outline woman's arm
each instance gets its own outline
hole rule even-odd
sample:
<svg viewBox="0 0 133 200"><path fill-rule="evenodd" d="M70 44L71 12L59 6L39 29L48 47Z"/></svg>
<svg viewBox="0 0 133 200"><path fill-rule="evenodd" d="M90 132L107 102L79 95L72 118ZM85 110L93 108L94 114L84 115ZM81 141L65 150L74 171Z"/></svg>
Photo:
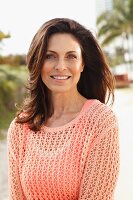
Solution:
<svg viewBox="0 0 133 200"><path fill-rule="evenodd" d="M26 199L23 192L20 180L19 167L19 135L20 131L19 129L19 125L15 123L15 119L11 124L8 130L7 140L7 144L8 160L8 175L9 193L9 199L12 200L26 200Z"/></svg>
<svg viewBox="0 0 133 200"><path fill-rule="evenodd" d="M99 133L98 135L91 145L89 149L82 179L81 184L79 195L79 199L77 200L113 200L113 197L116 184L118 178L119 166L119 148L118 131L118 127L117 120L115 116L111 114L112 116L104 122L104 120L102 125L99 129Z"/></svg>

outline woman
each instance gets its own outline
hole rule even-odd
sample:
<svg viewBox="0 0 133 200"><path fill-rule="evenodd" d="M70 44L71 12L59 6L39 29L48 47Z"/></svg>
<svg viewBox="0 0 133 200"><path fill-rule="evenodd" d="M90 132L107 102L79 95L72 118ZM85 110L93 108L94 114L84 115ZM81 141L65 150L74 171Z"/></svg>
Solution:
<svg viewBox="0 0 133 200"><path fill-rule="evenodd" d="M10 200L35 200L39 199L62 200L104 200L113 199L114 190L118 176L119 166L119 155L118 126L116 117L110 107L106 105L111 96L113 103L114 96L113 92L114 86L114 80L102 51L91 32L75 21L65 18L57 18L44 23L32 40L27 57L27 63L29 71L29 97L25 102L23 108L10 125L8 133L9 180L9 186Z"/></svg>

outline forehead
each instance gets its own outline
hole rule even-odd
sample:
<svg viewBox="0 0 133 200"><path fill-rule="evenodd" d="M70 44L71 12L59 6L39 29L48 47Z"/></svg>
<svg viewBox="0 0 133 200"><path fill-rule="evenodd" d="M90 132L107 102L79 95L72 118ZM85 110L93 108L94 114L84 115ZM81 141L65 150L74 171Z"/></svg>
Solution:
<svg viewBox="0 0 133 200"><path fill-rule="evenodd" d="M77 40L72 34L66 33L58 33L54 34L49 38L48 43L47 50L53 50L53 51L55 50L56 51L64 49L67 51L74 51L81 52L81 49L80 44Z"/></svg>

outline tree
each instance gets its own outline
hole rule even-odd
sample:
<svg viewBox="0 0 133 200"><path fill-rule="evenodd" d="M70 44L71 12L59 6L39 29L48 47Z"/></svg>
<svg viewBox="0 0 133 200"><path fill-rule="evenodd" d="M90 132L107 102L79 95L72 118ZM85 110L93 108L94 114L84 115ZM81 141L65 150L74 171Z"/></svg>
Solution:
<svg viewBox="0 0 133 200"><path fill-rule="evenodd" d="M5 32L0 31L0 43L3 39L7 38L11 37L10 36L9 32L8 34L3 33Z"/></svg>
<svg viewBox="0 0 133 200"><path fill-rule="evenodd" d="M118 1L114 1L114 9L111 11L107 11L103 13L97 18L98 36L102 41L102 45L106 45L113 41L115 38L120 36L123 37L128 40L130 35L133 35L133 0L124 1L122 0L116 0Z"/></svg>
<svg viewBox="0 0 133 200"><path fill-rule="evenodd" d="M0 45L2 43L3 39L10 38L11 37L9 33L7 34L6 34L0 30ZM1 46L0 48L1 50Z"/></svg>
<svg viewBox="0 0 133 200"><path fill-rule="evenodd" d="M133 63L132 56L131 48L130 41L131 43L131 38L133 38L133 0L114 0L114 7L112 11L105 12L100 15L97 19L98 37L101 41L102 45L105 46L109 44L115 39L119 37L119 39L120 37L122 42L121 45L124 50L123 52L128 52L128 59L130 60L126 61L130 64L130 71L132 71L132 61ZM124 45L123 45L126 41L127 47L127 49L126 50ZM125 58L125 54L122 56ZM125 60L123 61L126 62Z"/></svg>

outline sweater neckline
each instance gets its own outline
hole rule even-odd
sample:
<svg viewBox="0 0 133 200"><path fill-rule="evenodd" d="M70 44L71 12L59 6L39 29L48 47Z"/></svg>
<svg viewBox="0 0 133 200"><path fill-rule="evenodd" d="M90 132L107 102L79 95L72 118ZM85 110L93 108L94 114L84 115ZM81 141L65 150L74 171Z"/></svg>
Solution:
<svg viewBox="0 0 133 200"><path fill-rule="evenodd" d="M60 130L66 128L67 128L73 124L76 122L74 121L77 121L81 116L89 105L90 108L93 103L94 101L95 103L95 99L89 99L87 100L86 101L82 107L78 115L73 119L69 122L63 125L55 127L49 127L44 125L43 124L41 129L44 129L50 132L51 131L55 131Z"/></svg>

